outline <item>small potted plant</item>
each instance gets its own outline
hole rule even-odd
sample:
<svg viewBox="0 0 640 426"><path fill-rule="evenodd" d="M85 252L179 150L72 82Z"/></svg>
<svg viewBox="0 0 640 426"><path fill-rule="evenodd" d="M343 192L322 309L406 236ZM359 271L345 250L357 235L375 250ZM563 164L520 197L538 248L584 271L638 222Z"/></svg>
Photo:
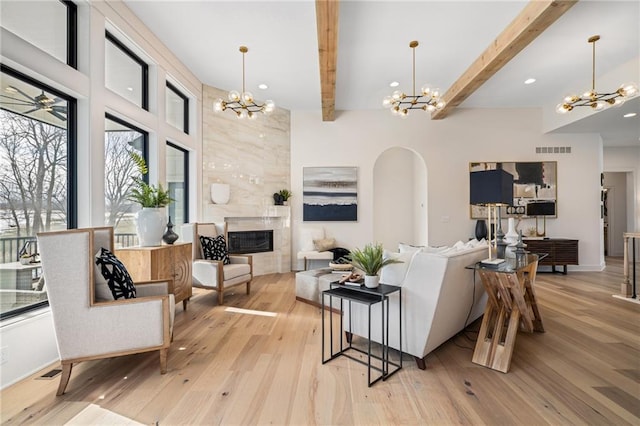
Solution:
<svg viewBox="0 0 640 426"><path fill-rule="evenodd" d="M288 204L288 200L292 195L290 191L286 189L283 189L278 192L273 194L274 201L275 205L286 205Z"/></svg>
<svg viewBox="0 0 640 426"><path fill-rule="evenodd" d="M138 242L140 246L160 246L164 232L167 223L165 207L174 200L169 196L169 190L164 190L161 184L156 187L145 182L142 177L148 172L147 166L143 157L136 152L132 151L129 154L136 166L140 175L133 177L134 184L128 195L127 199L140 205L142 209L136 213L136 229L138 236Z"/></svg>
<svg viewBox="0 0 640 426"><path fill-rule="evenodd" d="M365 275L364 282L366 287L373 288L377 287L379 283L379 272L384 266L395 263L402 263L401 261L389 258L385 259L383 257L383 247L381 243L373 244L370 243L364 246L362 250L358 248L353 249L346 257L351 263L355 267L363 271Z"/></svg>

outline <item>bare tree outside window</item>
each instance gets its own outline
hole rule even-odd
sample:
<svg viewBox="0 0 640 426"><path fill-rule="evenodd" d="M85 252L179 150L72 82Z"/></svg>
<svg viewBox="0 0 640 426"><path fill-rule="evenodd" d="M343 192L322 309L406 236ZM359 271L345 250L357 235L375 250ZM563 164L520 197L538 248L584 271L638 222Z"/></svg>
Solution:
<svg viewBox="0 0 640 426"><path fill-rule="evenodd" d="M141 152L134 148L135 142L140 139L140 134L133 131L107 131L105 135L105 194L106 224L117 228L126 214L137 212L137 205L127 200L127 196L134 183L134 178L139 177L136 165L129 153L133 151Z"/></svg>
<svg viewBox="0 0 640 426"><path fill-rule="evenodd" d="M24 235L32 236L39 232L66 227L67 207L67 133L65 129L4 110L0 110L0 195L0 218L8 228L14 229L12 234L17 236Z"/></svg>

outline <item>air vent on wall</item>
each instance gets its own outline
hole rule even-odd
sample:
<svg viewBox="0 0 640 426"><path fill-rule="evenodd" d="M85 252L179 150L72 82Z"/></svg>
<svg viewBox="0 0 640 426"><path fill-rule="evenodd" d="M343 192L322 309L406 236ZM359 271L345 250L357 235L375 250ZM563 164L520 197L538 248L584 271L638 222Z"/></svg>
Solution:
<svg viewBox="0 0 640 426"><path fill-rule="evenodd" d="M571 147L536 147L536 154L570 154L571 152Z"/></svg>

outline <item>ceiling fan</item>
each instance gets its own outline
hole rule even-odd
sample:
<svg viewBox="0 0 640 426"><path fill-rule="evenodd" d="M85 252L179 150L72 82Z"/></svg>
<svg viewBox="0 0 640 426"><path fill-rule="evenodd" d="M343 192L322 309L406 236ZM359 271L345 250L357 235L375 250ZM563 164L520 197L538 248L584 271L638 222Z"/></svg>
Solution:
<svg viewBox="0 0 640 426"><path fill-rule="evenodd" d="M50 98L43 92L39 95L33 97L27 94L23 91L13 86L7 86L5 92L15 95L21 95L27 99L18 98L3 94L0 94L1 99L0 101L0 105L12 105L24 107L31 107L31 109L24 111L15 110L21 114L29 114L36 111L43 110L48 112L57 118L63 121L66 121L67 107L64 105L55 105L60 102L65 102L64 99L56 97L55 99Z"/></svg>

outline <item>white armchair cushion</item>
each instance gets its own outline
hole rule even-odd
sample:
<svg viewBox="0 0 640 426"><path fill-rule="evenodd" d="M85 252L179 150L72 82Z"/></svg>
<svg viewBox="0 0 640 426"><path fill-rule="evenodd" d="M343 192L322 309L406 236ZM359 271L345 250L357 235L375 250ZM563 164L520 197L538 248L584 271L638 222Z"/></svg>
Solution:
<svg viewBox="0 0 640 426"><path fill-rule="evenodd" d="M136 290L131 277L122 262L109 250L103 247L95 254L95 263L99 268L100 274L106 282L112 294L113 298L117 300L121 298L128 299L136 297Z"/></svg>
<svg viewBox="0 0 640 426"><path fill-rule="evenodd" d="M313 242L315 250L320 251L320 252L327 251L336 247L336 242L334 238L325 238L321 239L314 239Z"/></svg>

